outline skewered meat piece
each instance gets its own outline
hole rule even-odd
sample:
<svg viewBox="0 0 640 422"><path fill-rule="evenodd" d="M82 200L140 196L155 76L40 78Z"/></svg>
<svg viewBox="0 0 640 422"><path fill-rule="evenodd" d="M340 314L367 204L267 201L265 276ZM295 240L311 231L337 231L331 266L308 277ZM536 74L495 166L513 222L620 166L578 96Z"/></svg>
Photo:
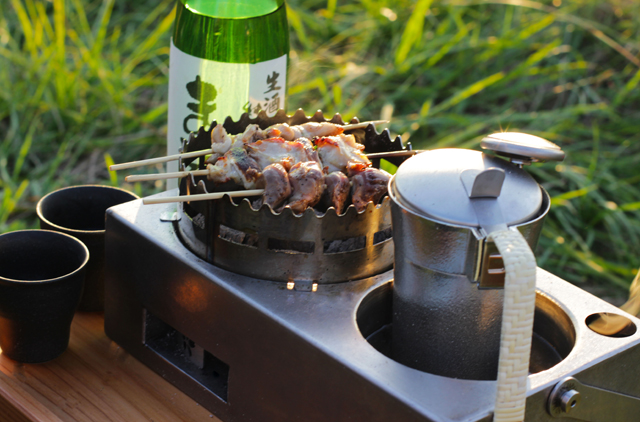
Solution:
<svg viewBox="0 0 640 422"><path fill-rule="evenodd" d="M308 207L312 207L318 203L321 197L325 187L324 182L324 176L317 162L299 162L293 166L289 172L289 179L292 190L292 194L287 205L296 213L303 213Z"/></svg>
<svg viewBox="0 0 640 422"><path fill-rule="evenodd" d="M387 192L388 183L391 175L384 171L373 167L368 167L354 173L351 179L352 185L352 201L358 212L363 211L367 205L371 200L376 205Z"/></svg>
<svg viewBox="0 0 640 422"><path fill-rule="evenodd" d="M266 134L262 131L258 125L254 124L248 125L242 134L232 135L228 135L222 124L217 124L211 133L212 153L217 154L223 154L232 148L238 148L243 146L246 144L255 142L255 141L267 138Z"/></svg>
<svg viewBox="0 0 640 422"><path fill-rule="evenodd" d="M233 142L233 138L229 135L228 135L222 124L217 124L214 128L211 133L211 137L212 153L217 154L223 154L229 151L230 147Z"/></svg>
<svg viewBox="0 0 640 422"><path fill-rule="evenodd" d="M288 199L292 192L288 175L282 164L275 163L264 168L262 172L264 178L265 188L262 199L264 203L270 205L272 209L276 210L281 205Z"/></svg>
<svg viewBox="0 0 640 422"><path fill-rule="evenodd" d="M336 171L329 174L324 177L326 188L323 194L322 200L327 207L333 206L336 209L337 215L342 213L350 192L351 186L349 179L344 173Z"/></svg>
<svg viewBox="0 0 640 422"><path fill-rule="evenodd" d="M279 163L288 171L297 163L308 161L307 154L302 143L295 141L289 142L279 137L256 141L258 142L246 144L245 148L249 156L256 160L260 168L264 168L273 163Z"/></svg>
<svg viewBox="0 0 640 422"><path fill-rule="evenodd" d="M212 153L217 154L223 154L231 148L241 147L246 144L273 137L281 137L288 141L293 141L302 137L311 138L317 136L329 136L341 134L343 131L342 126L327 122L321 123L310 122L301 125L291 126L285 123L273 125L265 130L260 129L258 125L254 124L248 125L243 134L229 135L224 128L222 124L217 124L211 135L212 149Z"/></svg>
<svg viewBox="0 0 640 422"><path fill-rule="evenodd" d="M299 125L291 126L285 123L273 125L266 129L267 134L271 137L279 136L289 141L292 141L302 137L311 138L321 136L334 136L343 133L344 129L339 125L328 122L316 123L318 122L310 122Z"/></svg>
<svg viewBox="0 0 640 422"><path fill-rule="evenodd" d="M322 169L322 165L318 153L312 141L306 137L297 138L296 141L302 143L304 147L308 160L306 161L314 161L319 163Z"/></svg>
<svg viewBox="0 0 640 422"><path fill-rule="evenodd" d="M349 173L351 167L355 166L361 168L368 167L372 164L363 151L365 147L361 144L357 143L353 135L347 135L341 134L337 136L322 137L315 140L319 157L324 167L324 171L328 174L338 170L344 173Z"/></svg>
<svg viewBox="0 0 640 422"><path fill-rule="evenodd" d="M231 180L247 189L252 189L261 188L264 183L259 165L253 158L249 157L246 151L241 148L232 148L215 162L215 164L208 164L207 169L209 172L208 179L217 183L225 183Z"/></svg>
<svg viewBox="0 0 640 422"><path fill-rule="evenodd" d="M254 143L259 140L267 139L268 137L264 131L256 124L248 125L244 132L240 135L236 135L232 144L230 148L242 147L246 144Z"/></svg>

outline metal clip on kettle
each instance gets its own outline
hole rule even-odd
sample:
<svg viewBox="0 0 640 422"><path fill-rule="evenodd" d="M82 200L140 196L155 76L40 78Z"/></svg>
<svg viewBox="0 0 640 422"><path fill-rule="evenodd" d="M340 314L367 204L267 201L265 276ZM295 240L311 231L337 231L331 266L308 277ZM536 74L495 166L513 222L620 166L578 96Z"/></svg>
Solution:
<svg viewBox="0 0 640 422"><path fill-rule="evenodd" d="M390 183L395 253L392 350L394 358L405 365L434 374L456 378L483 380L499 380L495 420L517 420L523 414L535 302L535 259L531 250L536 246L550 203L548 194L521 166L532 162L564 159L564 152L553 143L532 135L506 132L486 136L481 143L482 147L509 158L512 162L478 151L459 149L437 149L416 155L401 165ZM515 419L500 419L499 412L515 415ZM519 357L507 352L515 348L520 350ZM509 382L520 383L519 387L507 386Z"/></svg>

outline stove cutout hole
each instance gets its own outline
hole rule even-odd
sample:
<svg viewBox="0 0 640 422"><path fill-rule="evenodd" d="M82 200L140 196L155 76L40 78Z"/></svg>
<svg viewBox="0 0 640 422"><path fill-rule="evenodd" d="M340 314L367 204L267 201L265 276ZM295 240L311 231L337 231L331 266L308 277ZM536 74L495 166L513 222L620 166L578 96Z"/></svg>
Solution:
<svg viewBox="0 0 640 422"><path fill-rule="evenodd" d="M294 254L313 254L315 249L315 242L289 240L273 238L268 238L267 246L268 250L285 253Z"/></svg>
<svg viewBox="0 0 640 422"><path fill-rule="evenodd" d="M604 336L616 338L622 338L631 336L635 334L637 330L637 328L633 321L626 317L618 314L604 312L606 313L595 313L588 316L585 321L586 325L593 331Z"/></svg>
<svg viewBox="0 0 640 422"><path fill-rule="evenodd" d="M366 246L366 236L360 236L339 240L335 240L325 241L323 250L324 254L333 254L349 252L364 249Z"/></svg>
<svg viewBox="0 0 640 422"><path fill-rule="evenodd" d="M569 316L552 300L541 294L537 294L534 321L531 356L529 373L534 374L551 368L567 357L572 350L576 340L576 333ZM393 326L392 322L393 310L393 282L389 282L371 291L362 301L357 309L356 320L359 330L368 343L379 352L395 361L392 348L392 340Z"/></svg>
<svg viewBox="0 0 640 422"><path fill-rule="evenodd" d="M257 248L258 244L258 235L244 232L221 224L219 226L219 238L228 242L248 247Z"/></svg>
<svg viewBox="0 0 640 422"><path fill-rule="evenodd" d="M166 323L146 310L145 311L144 344L160 356L181 370L209 391L227 403L228 389L229 365L224 362Z"/></svg>
<svg viewBox="0 0 640 422"><path fill-rule="evenodd" d="M393 232L391 227L375 233L374 232L373 245L375 245L381 243L387 240L392 239Z"/></svg>

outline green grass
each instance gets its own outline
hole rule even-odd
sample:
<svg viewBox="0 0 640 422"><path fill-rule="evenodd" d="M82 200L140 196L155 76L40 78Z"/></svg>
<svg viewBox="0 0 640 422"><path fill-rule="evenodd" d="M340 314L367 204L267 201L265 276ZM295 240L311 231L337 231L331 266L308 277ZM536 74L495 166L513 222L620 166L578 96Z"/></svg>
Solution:
<svg viewBox="0 0 640 422"><path fill-rule="evenodd" d="M538 251L538 265L578 285L600 290L602 296L622 297L640 264L640 61L640 3L630 0L527 1L523 0L369 0L351 1L289 0L288 5L292 39L288 110L302 108L310 114L317 109L363 119L390 119L389 129L417 148L460 147L477 149L484 134L507 129L537 134L560 144L568 154L564 163L534 164L529 170L552 195L553 207L548 217ZM0 155L0 232L36 226L34 208L38 198L57 187L85 183L122 184L123 174L109 174L104 164L163 155L166 130L168 51L174 1L9 0L0 4ZM151 185L128 186L143 196L161 189Z"/></svg>

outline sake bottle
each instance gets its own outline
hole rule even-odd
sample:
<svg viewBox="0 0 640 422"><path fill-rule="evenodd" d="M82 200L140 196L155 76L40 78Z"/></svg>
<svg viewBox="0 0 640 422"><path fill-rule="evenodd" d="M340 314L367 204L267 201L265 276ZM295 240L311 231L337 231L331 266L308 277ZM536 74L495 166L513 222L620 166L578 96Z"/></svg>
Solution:
<svg viewBox="0 0 640 422"><path fill-rule="evenodd" d="M289 35L284 0L177 0L175 24L170 49L168 121L168 154L176 154L181 146L181 139L202 126L208 129L212 121L222 123L228 115L237 120L245 111L253 118L262 110L271 116L280 108L285 108L285 99L287 64L289 49ZM178 165L174 162L168 171L175 171Z"/></svg>

